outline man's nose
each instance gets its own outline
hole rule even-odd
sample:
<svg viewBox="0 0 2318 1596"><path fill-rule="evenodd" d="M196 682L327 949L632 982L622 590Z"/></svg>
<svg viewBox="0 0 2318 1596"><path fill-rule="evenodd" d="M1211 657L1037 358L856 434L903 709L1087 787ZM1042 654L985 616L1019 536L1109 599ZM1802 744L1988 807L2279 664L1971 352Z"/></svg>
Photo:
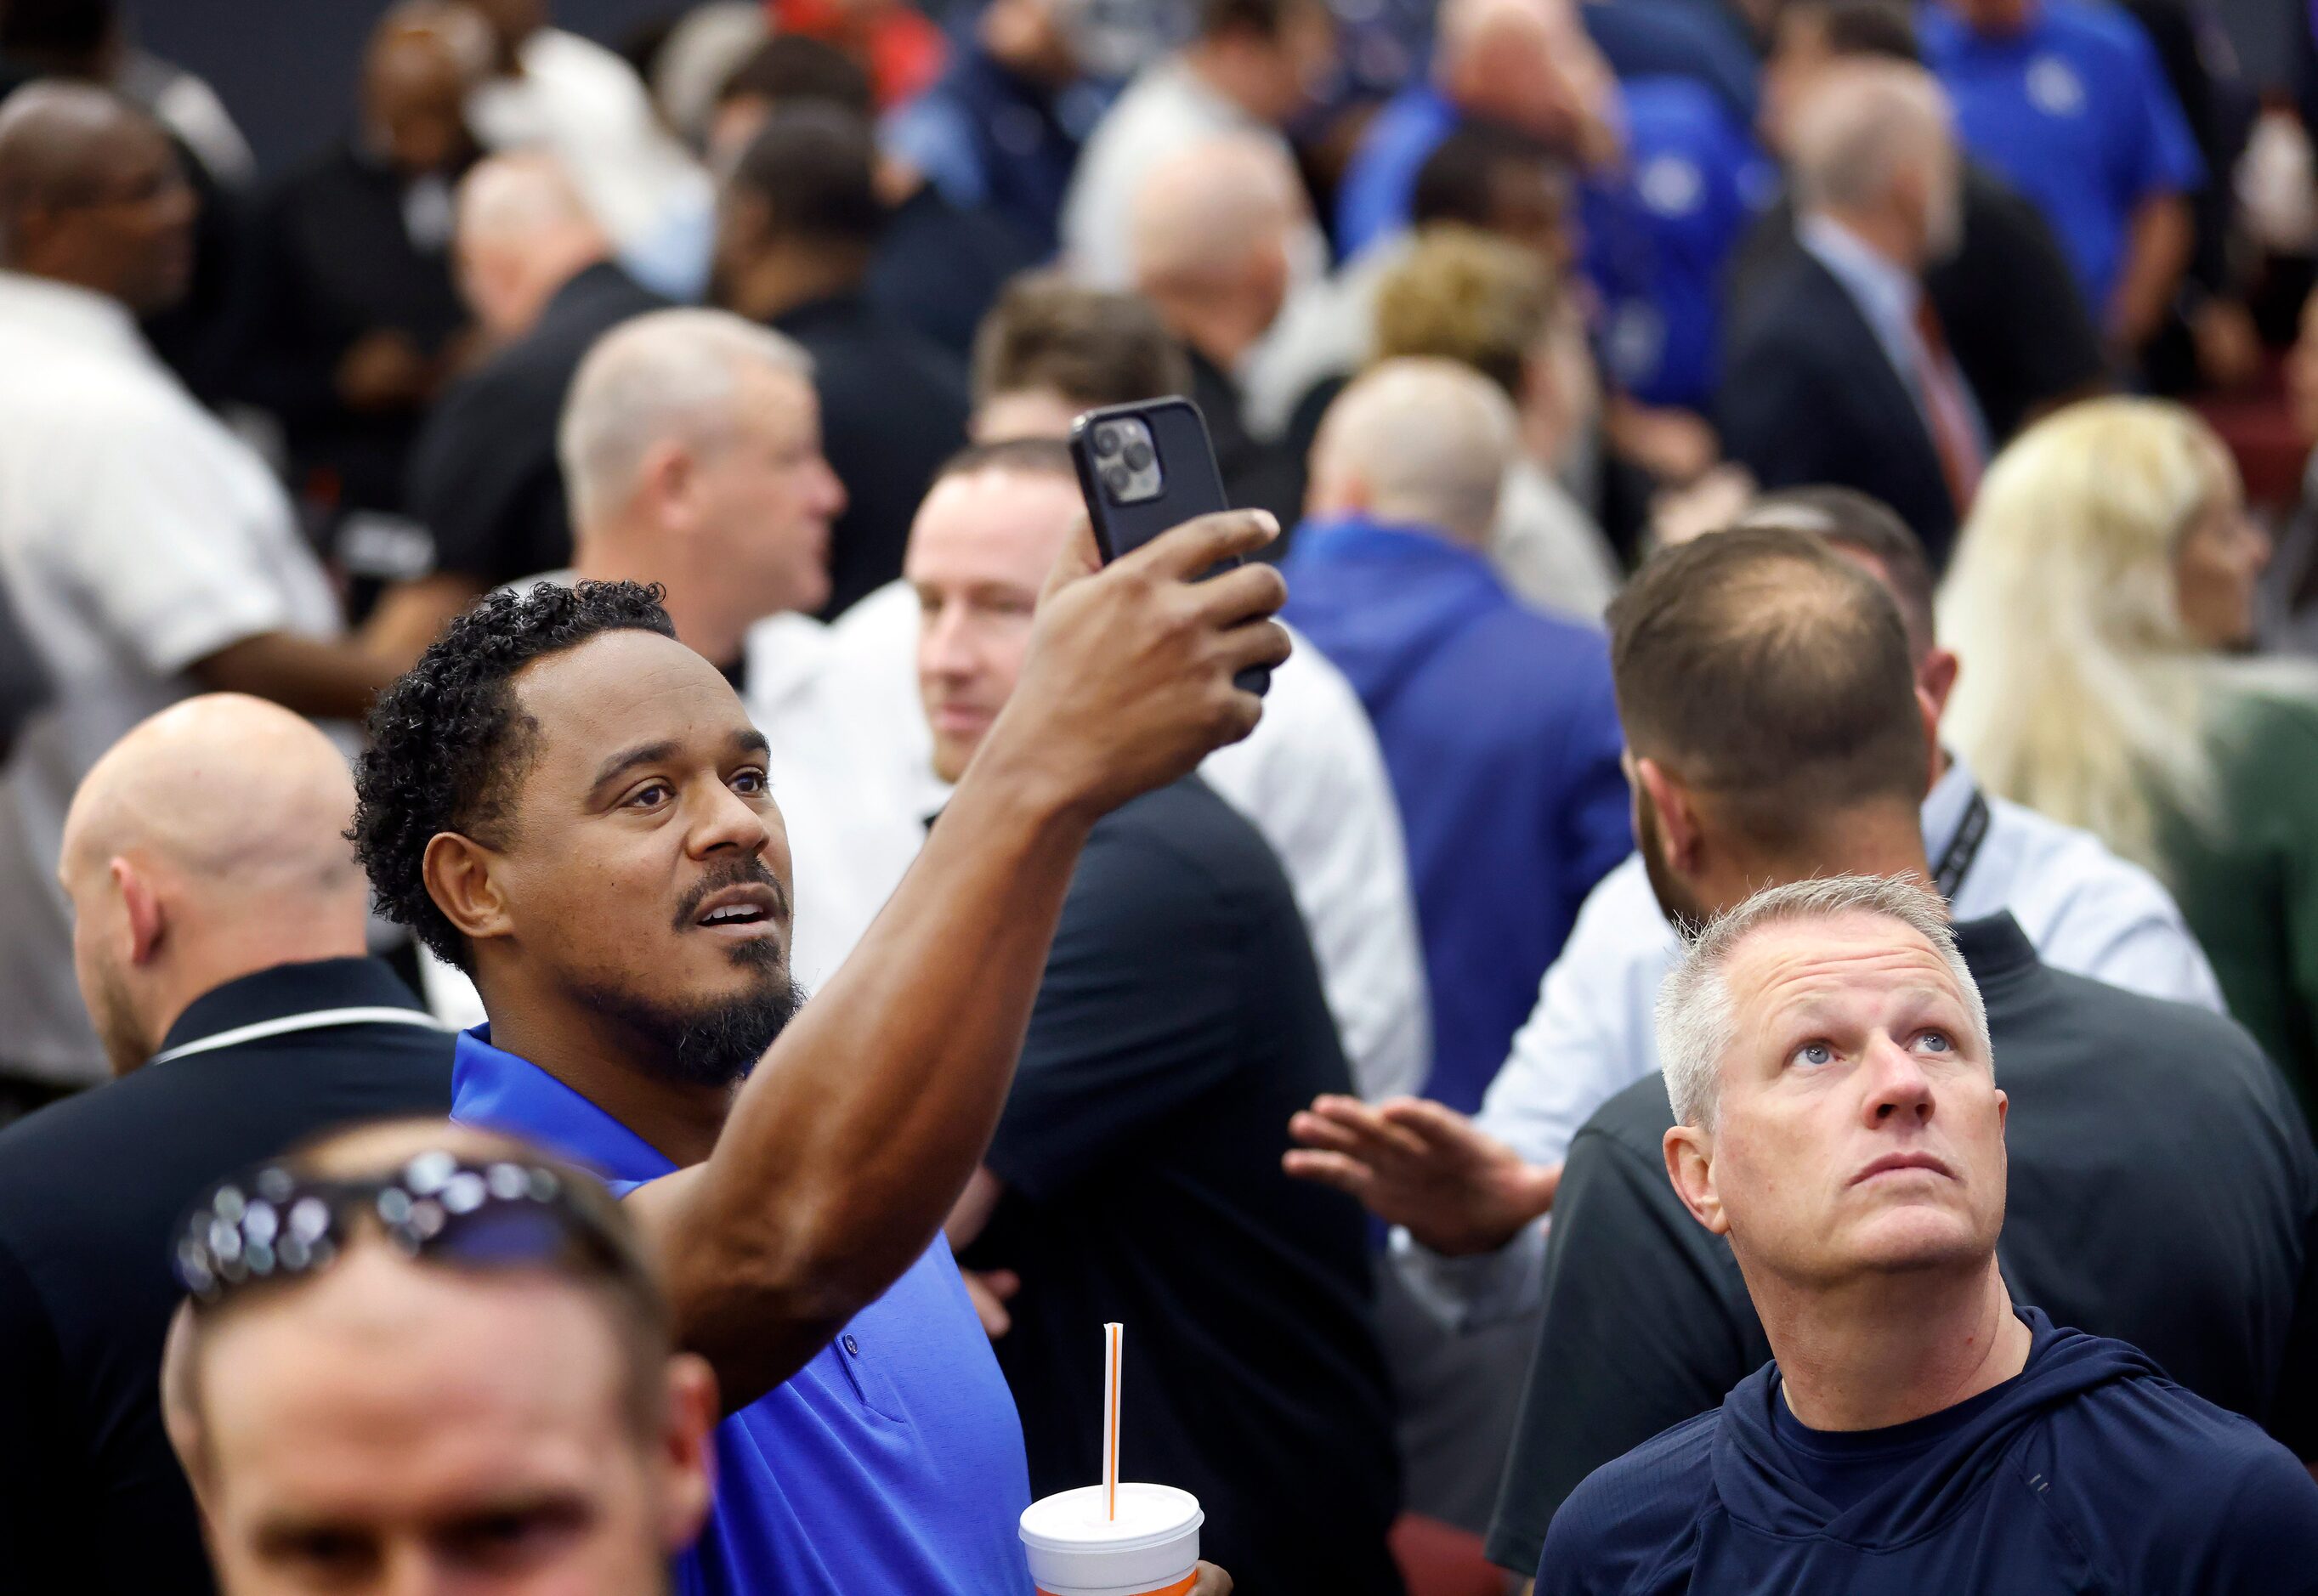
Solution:
<svg viewBox="0 0 2318 1596"><path fill-rule="evenodd" d="M948 680L971 677L975 671L975 657L963 614L947 605L924 620L921 653L921 671L928 676Z"/></svg>
<svg viewBox="0 0 2318 1596"><path fill-rule="evenodd" d="M1930 1080L1916 1055L1891 1037L1879 1035L1870 1047L1866 1064L1868 1090L1863 1109L1870 1124L1886 1124L1895 1117L1911 1117L1919 1121L1929 1119L1935 1102Z"/></svg>
<svg viewBox="0 0 2318 1596"><path fill-rule="evenodd" d="M699 856L730 848L754 856L762 855L771 838L766 815L758 806L733 791L727 783L716 782L690 837L691 851Z"/></svg>

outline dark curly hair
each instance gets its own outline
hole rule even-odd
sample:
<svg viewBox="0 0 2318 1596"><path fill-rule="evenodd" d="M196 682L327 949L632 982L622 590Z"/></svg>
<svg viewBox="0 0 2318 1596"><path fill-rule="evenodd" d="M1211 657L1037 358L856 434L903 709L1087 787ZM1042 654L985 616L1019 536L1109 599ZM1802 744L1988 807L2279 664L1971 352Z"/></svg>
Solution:
<svg viewBox="0 0 2318 1596"><path fill-rule="evenodd" d="M570 587L543 583L526 592L495 591L460 618L377 700L367 722L368 746L356 768L357 808L349 833L381 913L410 928L428 949L472 973L469 945L434 902L422 878L424 852L436 834L453 830L495 847L505 844L510 797L526 770L537 724L519 710L509 684L514 674L534 659L568 650L607 632L637 629L673 639L674 628L660 603L664 589L629 582L582 583Z"/></svg>

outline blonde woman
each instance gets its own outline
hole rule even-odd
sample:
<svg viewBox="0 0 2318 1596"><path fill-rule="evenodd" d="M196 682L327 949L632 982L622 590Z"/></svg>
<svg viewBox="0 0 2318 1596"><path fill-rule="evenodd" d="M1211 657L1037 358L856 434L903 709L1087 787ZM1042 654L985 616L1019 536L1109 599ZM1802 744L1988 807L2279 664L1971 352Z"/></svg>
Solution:
<svg viewBox="0 0 2318 1596"><path fill-rule="evenodd" d="M2241 657L2254 635L2256 581L2269 554L2268 537L2246 516L2238 471L2216 435L2187 409L2158 401L2111 398L2072 406L2030 427L1998 459L1984 480L1939 599L1941 641L1969 663L1950 702L1944 731L1991 790L2099 834L2117 851L2153 868L2169 882L2215 968L2233 1013L2256 1035L2318 1118L2318 677L2301 666Z"/></svg>

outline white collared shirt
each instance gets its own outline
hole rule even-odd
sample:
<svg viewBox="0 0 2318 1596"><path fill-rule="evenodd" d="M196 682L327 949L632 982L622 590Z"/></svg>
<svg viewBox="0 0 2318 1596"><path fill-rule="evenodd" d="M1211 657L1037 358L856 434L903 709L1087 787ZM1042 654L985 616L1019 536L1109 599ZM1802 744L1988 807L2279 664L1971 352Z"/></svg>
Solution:
<svg viewBox="0 0 2318 1596"><path fill-rule="evenodd" d="M330 636L341 630L336 596L300 530L288 497L260 459L198 404L148 350L127 310L109 298L52 281L0 271L0 569L29 640L56 685L54 701L29 722L0 780L0 1064L65 1084L103 1080L105 1067L73 978L68 912L55 877L65 813L79 781L102 753L136 723L195 689L186 668L230 644L277 630Z"/></svg>
<svg viewBox="0 0 2318 1596"><path fill-rule="evenodd" d="M1582 1125L1612 1096L1659 1069L1653 1012L1659 985L1680 952L1679 937L1658 904L1640 856L1633 854L1604 877L1583 904L1568 941L1542 980L1538 1003L1485 1098L1477 1124L1536 1165L1559 1164ZM1985 836L1954 892L1954 913L1966 921L2008 910L2046 964L2120 987L2222 1012L2224 1005L2213 972L2169 893L2147 871L2115 856L2095 837L1991 794ZM1444 1320L1476 1326L1535 1305L1541 1286L1545 1225L1541 1222L1497 1253L1462 1259L1442 1259L1397 1231L1392 1242L1412 1284ZM1936 866L1956 839L1977 785L1962 760L1954 760L1922 806L1927 855Z"/></svg>
<svg viewBox="0 0 2318 1596"><path fill-rule="evenodd" d="M1308 640L1298 637L1296 656L1274 674L1262 723L1247 740L1210 755L1199 771L1216 792L1254 824L1279 855L1312 937L1316 961L1358 1090L1370 1099L1420 1089L1430 1066L1430 1025L1416 925L1399 819L1374 732L1350 684ZM849 608L832 628L847 765L877 771L899 806L921 820L938 812L949 790L931 771L931 735L925 722L914 671L921 609L914 591L897 581ZM876 849L866 874L890 865L890 850Z"/></svg>

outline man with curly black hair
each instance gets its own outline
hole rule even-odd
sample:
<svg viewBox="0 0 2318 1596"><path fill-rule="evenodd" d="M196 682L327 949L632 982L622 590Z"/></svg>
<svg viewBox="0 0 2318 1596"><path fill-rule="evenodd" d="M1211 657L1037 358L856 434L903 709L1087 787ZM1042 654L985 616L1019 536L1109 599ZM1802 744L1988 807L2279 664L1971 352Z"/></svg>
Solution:
<svg viewBox="0 0 2318 1596"><path fill-rule="evenodd" d="M852 956L801 1011L788 977L791 857L766 776L767 745L722 674L676 639L651 588L614 582L495 596L455 623L378 704L353 836L383 909L474 977L490 1021L459 1040L454 1117L529 1134L606 1174L659 1251L683 1346L707 1357L722 1385L717 1509L679 1574L684 1592L1030 1593L1014 1525L1029 1495L1019 1419L939 1227L990 1143L1080 848L1095 820L1130 797L1185 776L1211 749L1246 735L1261 709L1232 674L1286 658L1278 574L1257 564L1190 581L1277 532L1259 511L1190 522L1101 571L1083 536L1050 579L1020 686L962 778L926 847Z"/></svg>

